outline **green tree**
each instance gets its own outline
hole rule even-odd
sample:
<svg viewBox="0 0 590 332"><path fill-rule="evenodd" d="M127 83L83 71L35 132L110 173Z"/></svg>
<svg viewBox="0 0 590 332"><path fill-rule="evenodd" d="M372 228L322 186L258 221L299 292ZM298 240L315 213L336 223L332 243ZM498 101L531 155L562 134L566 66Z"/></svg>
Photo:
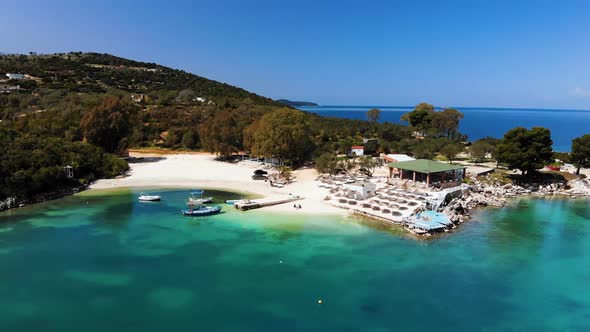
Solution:
<svg viewBox="0 0 590 332"><path fill-rule="evenodd" d="M504 136L503 141L496 147L496 157L498 162L506 164L509 169L519 169L523 175L528 175L532 171L542 168L553 161L552 141L549 129L538 127L534 127L530 130L521 127L517 127L508 131Z"/></svg>
<svg viewBox="0 0 590 332"><path fill-rule="evenodd" d="M446 145L439 151L443 154L442 155L446 157L449 161L450 164L460 152L461 153L464 149L463 145L459 143L451 143Z"/></svg>
<svg viewBox="0 0 590 332"><path fill-rule="evenodd" d="M196 147L195 132L192 130L187 130L183 135L181 140L181 144L186 148L189 149L193 149Z"/></svg>
<svg viewBox="0 0 590 332"><path fill-rule="evenodd" d="M380 118L381 112L379 109L374 108L367 111L367 118L370 122L375 123L377 123Z"/></svg>
<svg viewBox="0 0 590 332"><path fill-rule="evenodd" d="M337 143L337 152L341 154L348 154L350 151L352 146L355 145L355 140L351 137L345 137L347 138L340 139Z"/></svg>
<svg viewBox="0 0 590 332"><path fill-rule="evenodd" d="M131 114L134 108L131 104L118 97L107 96L96 106L84 114L80 122L80 126L82 130L84 137L88 142L101 147L108 153L118 152L120 143L125 138L130 134L132 126L131 119Z"/></svg>
<svg viewBox="0 0 590 332"><path fill-rule="evenodd" d="M105 153L103 149L93 145L81 142L69 142L61 138L23 134L19 134L11 130L6 130L0 126L0 153L3 157L0 161L0 200L9 197L16 197L20 199L29 199L39 194L67 188L79 186L99 178L116 176L128 169L127 163L123 160ZM67 179L64 169L64 165L70 165L74 167L74 179Z"/></svg>
<svg viewBox="0 0 590 332"><path fill-rule="evenodd" d="M439 112L432 112L432 128L437 136L443 136L452 139L456 139L459 133L458 129L459 129L460 120L464 118L464 114L453 108L449 108Z"/></svg>
<svg viewBox="0 0 590 332"><path fill-rule="evenodd" d="M278 167L278 173L280 178L286 181L286 183L291 183L291 182L293 178L293 172L291 168L287 166L282 166Z"/></svg>
<svg viewBox="0 0 590 332"><path fill-rule="evenodd" d="M476 162L477 163L479 163L485 160L486 156L494 151L494 146L487 142L482 140L477 140L479 141L476 141L470 146L469 151L472 160Z"/></svg>
<svg viewBox="0 0 590 332"><path fill-rule="evenodd" d="M216 114L213 117L206 120L199 126L199 134L202 146L206 151L220 155L223 157L227 157L234 153L238 152L241 148L243 138L242 131L238 125L238 117L234 112L228 111L224 111Z"/></svg>
<svg viewBox="0 0 590 332"><path fill-rule="evenodd" d="M297 110L286 108L282 108L266 114L254 125L256 129L253 135L252 153L256 155L284 159L298 166L310 157L314 147L310 137L311 134L305 118L305 113Z"/></svg>
<svg viewBox="0 0 590 332"><path fill-rule="evenodd" d="M196 95L194 91L190 89L185 89L181 91L180 91L177 97L179 101L184 102L189 102L193 101L196 97Z"/></svg>
<svg viewBox="0 0 590 332"><path fill-rule="evenodd" d="M358 164L362 172L363 172L370 177L371 176L372 176L376 168L376 167L380 165L380 163L378 159L371 156L361 156L358 160Z"/></svg>
<svg viewBox="0 0 590 332"><path fill-rule="evenodd" d="M414 110L410 112L403 115L401 119L408 122L414 129L418 131L423 135L424 135L426 131L432 127L432 118L434 111L433 105L426 103L421 103L416 106Z"/></svg>
<svg viewBox="0 0 590 332"><path fill-rule="evenodd" d="M577 169L575 174L579 175L581 168L590 168L590 134L586 134L581 137L576 138L572 141L571 156L571 160Z"/></svg>
<svg viewBox="0 0 590 332"><path fill-rule="evenodd" d="M364 154L371 155L373 155L377 153L379 148L379 140L377 139L369 139L364 145Z"/></svg>
<svg viewBox="0 0 590 332"><path fill-rule="evenodd" d="M172 128L168 130L166 138L164 141L164 146L167 147L171 148L175 147L178 141L178 136L177 129L173 128Z"/></svg>
<svg viewBox="0 0 590 332"><path fill-rule="evenodd" d="M315 159L315 167L319 174L333 174L336 172L337 168L337 162L332 153L328 152L322 154Z"/></svg>
<svg viewBox="0 0 590 332"><path fill-rule="evenodd" d="M414 145L413 149L414 157L418 159L433 159L436 154L437 150L435 145L430 141L426 140L423 140Z"/></svg>
<svg viewBox="0 0 590 332"><path fill-rule="evenodd" d="M356 167L356 163L352 160L347 158L344 158L337 161L337 171L341 171L347 173Z"/></svg>

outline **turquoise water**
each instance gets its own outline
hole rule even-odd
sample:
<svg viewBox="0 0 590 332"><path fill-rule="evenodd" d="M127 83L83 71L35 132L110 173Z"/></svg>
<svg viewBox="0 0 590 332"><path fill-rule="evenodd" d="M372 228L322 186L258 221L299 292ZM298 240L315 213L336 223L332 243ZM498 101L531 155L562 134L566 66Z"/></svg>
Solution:
<svg viewBox="0 0 590 332"><path fill-rule="evenodd" d="M179 214L186 192L166 191L162 203L138 203L134 192L125 191L114 194L72 197L0 214L0 331L435 331L590 331L590 201L523 200L508 208L479 211L473 220L455 232L433 240L417 240L349 218L335 217L288 216L260 211L239 212L225 207L225 214L204 218L186 218ZM215 196L221 199L237 196L216 192Z"/></svg>
<svg viewBox="0 0 590 332"><path fill-rule="evenodd" d="M463 107L455 107L464 113L465 117L461 122L460 131L468 136L470 140L476 140L488 136L500 138L509 130L517 126L522 126L528 128L535 126L547 127L551 130L555 150L567 152L571 150L571 139L590 133L590 111L580 110L534 109L485 108ZM300 107L301 109L327 116L366 120L366 112L372 108L378 108L382 110L381 121L387 121L395 123L401 123L400 119L403 114L411 111L414 107L398 106L322 106L318 107Z"/></svg>

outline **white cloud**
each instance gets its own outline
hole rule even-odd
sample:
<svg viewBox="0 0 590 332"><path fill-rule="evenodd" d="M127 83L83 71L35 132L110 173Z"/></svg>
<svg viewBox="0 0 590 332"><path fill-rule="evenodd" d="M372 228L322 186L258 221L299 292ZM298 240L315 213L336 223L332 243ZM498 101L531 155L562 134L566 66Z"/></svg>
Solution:
<svg viewBox="0 0 590 332"><path fill-rule="evenodd" d="M571 95L578 97L590 98L590 91L580 87L576 87L571 91Z"/></svg>

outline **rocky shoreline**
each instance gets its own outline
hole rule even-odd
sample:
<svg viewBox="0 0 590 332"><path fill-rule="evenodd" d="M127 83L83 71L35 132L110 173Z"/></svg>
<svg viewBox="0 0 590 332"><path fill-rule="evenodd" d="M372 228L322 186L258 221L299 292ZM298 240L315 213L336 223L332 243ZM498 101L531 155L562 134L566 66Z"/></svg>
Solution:
<svg viewBox="0 0 590 332"><path fill-rule="evenodd" d="M473 184L458 197L454 198L438 210L445 213L454 224L458 224L469 220L471 210L477 207L502 207L506 205L510 199L525 197L532 197L547 198L551 197L560 198L567 198L590 197L590 182L586 179L577 179L569 181L565 181L549 183L530 183L521 185L513 183L507 183L493 182L488 176L481 179L471 178Z"/></svg>
<svg viewBox="0 0 590 332"><path fill-rule="evenodd" d="M74 194L84 190L88 188L87 184L82 186L72 187L59 190L47 193L40 194L30 199L24 200L20 200L16 197L10 197L0 202L0 212L10 209L21 207L31 204L39 203L60 198Z"/></svg>

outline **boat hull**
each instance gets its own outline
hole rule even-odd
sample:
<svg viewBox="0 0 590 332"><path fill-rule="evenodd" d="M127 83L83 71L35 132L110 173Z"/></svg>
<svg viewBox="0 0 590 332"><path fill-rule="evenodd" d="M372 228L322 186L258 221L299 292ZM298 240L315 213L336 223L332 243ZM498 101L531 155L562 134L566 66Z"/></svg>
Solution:
<svg viewBox="0 0 590 332"><path fill-rule="evenodd" d="M139 197L138 200L144 202L154 202L162 200L160 196L150 196L148 197Z"/></svg>
<svg viewBox="0 0 590 332"><path fill-rule="evenodd" d="M182 210L182 214L185 216L207 216L217 214L221 212L221 207L217 206L213 207L207 207L203 208L193 209Z"/></svg>
<svg viewBox="0 0 590 332"><path fill-rule="evenodd" d="M189 198L188 201L189 203L196 204L203 204L210 203L214 200L213 199L212 197L208 197L204 198Z"/></svg>

